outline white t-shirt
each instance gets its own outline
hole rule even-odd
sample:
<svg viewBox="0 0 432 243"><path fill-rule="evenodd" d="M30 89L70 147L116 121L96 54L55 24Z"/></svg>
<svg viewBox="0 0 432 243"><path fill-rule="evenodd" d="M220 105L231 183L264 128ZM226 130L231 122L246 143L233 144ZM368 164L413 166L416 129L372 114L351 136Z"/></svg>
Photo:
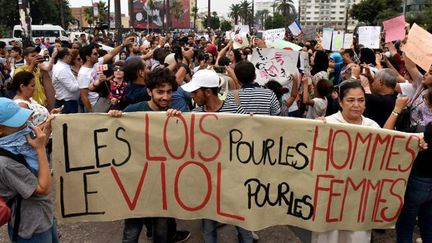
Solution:
<svg viewBox="0 0 432 243"><path fill-rule="evenodd" d="M328 102L325 96L323 100L323 98L313 98L314 104L313 106L309 106L308 109L306 116L306 118L310 119L314 119L318 117L325 116L328 103Z"/></svg>
<svg viewBox="0 0 432 243"><path fill-rule="evenodd" d="M89 88L90 83L94 82L95 80L99 79L99 75L98 74L97 69L100 64L103 64L103 57L102 57L98 59L98 63L97 63L91 68L89 68L82 66L79 71L77 79L78 80L79 88L82 89ZM92 106L94 106L99 98L99 94L96 92L89 91L89 100Z"/></svg>

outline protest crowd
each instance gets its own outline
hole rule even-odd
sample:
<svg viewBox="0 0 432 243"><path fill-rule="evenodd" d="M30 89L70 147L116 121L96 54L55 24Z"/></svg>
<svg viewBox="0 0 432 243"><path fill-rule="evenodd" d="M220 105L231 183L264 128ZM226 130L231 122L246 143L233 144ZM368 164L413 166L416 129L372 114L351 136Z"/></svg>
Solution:
<svg viewBox="0 0 432 243"><path fill-rule="evenodd" d="M14 242L58 242L53 200L50 195L52 188L50 165L52 121L58 114L87 113L109 113L112 119L121 119L125 112L144 112L167 111L167 116L177 116L189 112L223 112L322 120L328 123L343 123L422 134L418 141L420 149L410 174L404 200L404 205L396 222L397 242L412 242L414 227L418 225L423 242L432 242L432 125L432 61L430 57L410 59L412 45L426 53L431 53L427 46L413 45L410 25L402 25L404 35L398 39L388 39L384 29L378 37L376 46L361 43L368 30L357 30L348 42L335 48L337 41L329 41L324 31L317 32L316 38L308 40L290 35L288 31L277 34L270 32L250 33L239 30L225 33L210 31L204 35L193 33L132 33L125 35L121 43L115 45L112 36L103 38L82 36L69 42L50 43L39 37L32 46L23 47L18 41L10 50L0 41L0 80L1 88L0 109L0 190L2 224L7 224L10 240ZM125 219L122 242L137 242L142 229L153 242L182 242L188 240L191 232L176 230L176 219L163 217ZM372 242L371 230L363 231L335 230L311 233L311 242ZM202 218L202 237L206 243L217 243L217 221ZM252 242L259 237L255 232L236 226L239 242ZM288 59L295 52L293 61ZM82 116L84 124L87 116Z"/></svg>

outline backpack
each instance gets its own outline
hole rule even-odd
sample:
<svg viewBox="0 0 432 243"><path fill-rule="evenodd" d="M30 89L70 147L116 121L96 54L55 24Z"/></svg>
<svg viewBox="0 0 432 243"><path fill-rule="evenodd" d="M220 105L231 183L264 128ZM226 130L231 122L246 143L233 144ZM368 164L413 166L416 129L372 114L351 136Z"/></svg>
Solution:
<svg viewBox="0 0 432 243"><path fill-rule="evenodd" d="M0 226L2 226L7 223L8 223L11 217L11 206L15 200L17 204L16 209L15 220L13 230L13 235L12 240L15 241L17 240L20 221L21 213L21 203L22 199L20 195L18 193L16 196L8 201L2 197L0 197ZM10 158L21 164L25 165L27 168L27 164L25 159L23 155L19 154L20 155L16 155L0 147L0 156L2 156Z"/></svg>

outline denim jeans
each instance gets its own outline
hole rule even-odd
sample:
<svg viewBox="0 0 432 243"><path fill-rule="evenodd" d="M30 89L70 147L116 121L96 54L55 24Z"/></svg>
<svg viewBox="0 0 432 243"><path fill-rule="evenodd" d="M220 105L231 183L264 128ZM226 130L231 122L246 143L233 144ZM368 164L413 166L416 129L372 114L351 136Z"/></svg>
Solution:
<svg viewBox="0 0 432 243"><path fill-rule="evenodd" d="M217 222L212 220L206 219L202 219L202 228L204 240L205 243L217 243ZM253 239L252 232L250 231L237 226L235 226L237 231L238 242L241 243L252 243Z"/></svg>
<svg viewBox="0 0 432 243"><path fill-rule="evenodd" d="M165 218L159 217L155 218L135 218L125 219L125 225L124 227L122 243L137 243L144 224L148 225L147 222L151 222L151 228L150 225L146 229L152 228L152 239L154 243L168 243L172 242L171 238L172 239L176 231L176 223L174 218Z"/></svg>
<svg viewBox="0 0 432 243"><path fill-rule="evenodd" d="M73 100L69 101L61 100L56 100L55 103L55 107L58 108L62 106L64 106L62 110L62 112L63 114L78 113L78 101Z"/></svg>
<svg viewBox="0 0 432 243"><path fill-rule="evenodd" d="M44 232L38 233L34 233L30 239L24 239L18 236L18 240L13 242L15 243L57 243L59 242L58 237L56 223L54 222L51 228ZM8 226L8 231L9 237L12 243L13 229L9 224Z"/></svg>
<svg viewBox="0 0 432 243"><path fill-rule="evenodd" d="M419 225L421 237L424 243L428 243L432 242L432 178L427 178L410 175L405 195L405 200L403 208L396 224L397 242L400 243L412 243L413 232L417 216Z"/></svg>

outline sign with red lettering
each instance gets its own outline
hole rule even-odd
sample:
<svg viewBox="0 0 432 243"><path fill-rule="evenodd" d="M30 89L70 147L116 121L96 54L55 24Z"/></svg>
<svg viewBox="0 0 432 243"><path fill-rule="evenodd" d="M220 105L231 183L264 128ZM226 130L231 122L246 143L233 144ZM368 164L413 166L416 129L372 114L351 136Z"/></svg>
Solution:
<svg viewBox="0 0 432 243"><path fill-rule="evenodd" d="M323 121L277 117L205 113L189 113L176 117L167 117L164 112L137 113L125 113L122 118L112 118L104 114L59 115L54 122L53 161L56 186L56 218L60 221L108 221L134 217L166 216L185 219L207 218L253 230L257 230L276 225L293 225L315 231L324 231L337 229L360 230L392 227L400 212L408 175L417 153L418 143L414 135L387 130L350 125L323 123Z"/></svg>
<svg viewBox="0 0 432 243"><path fill-rule="evenodd" d="M291 51L279 49L267 48L256 48L252 55L251 61L254 65L256 69L256 77L255 81L261 85L265 84L271 80L275 80L284 85L289 84L292 80L291 74L297 74L298 72L297 65L299 57L299 51Z"/></svg>

